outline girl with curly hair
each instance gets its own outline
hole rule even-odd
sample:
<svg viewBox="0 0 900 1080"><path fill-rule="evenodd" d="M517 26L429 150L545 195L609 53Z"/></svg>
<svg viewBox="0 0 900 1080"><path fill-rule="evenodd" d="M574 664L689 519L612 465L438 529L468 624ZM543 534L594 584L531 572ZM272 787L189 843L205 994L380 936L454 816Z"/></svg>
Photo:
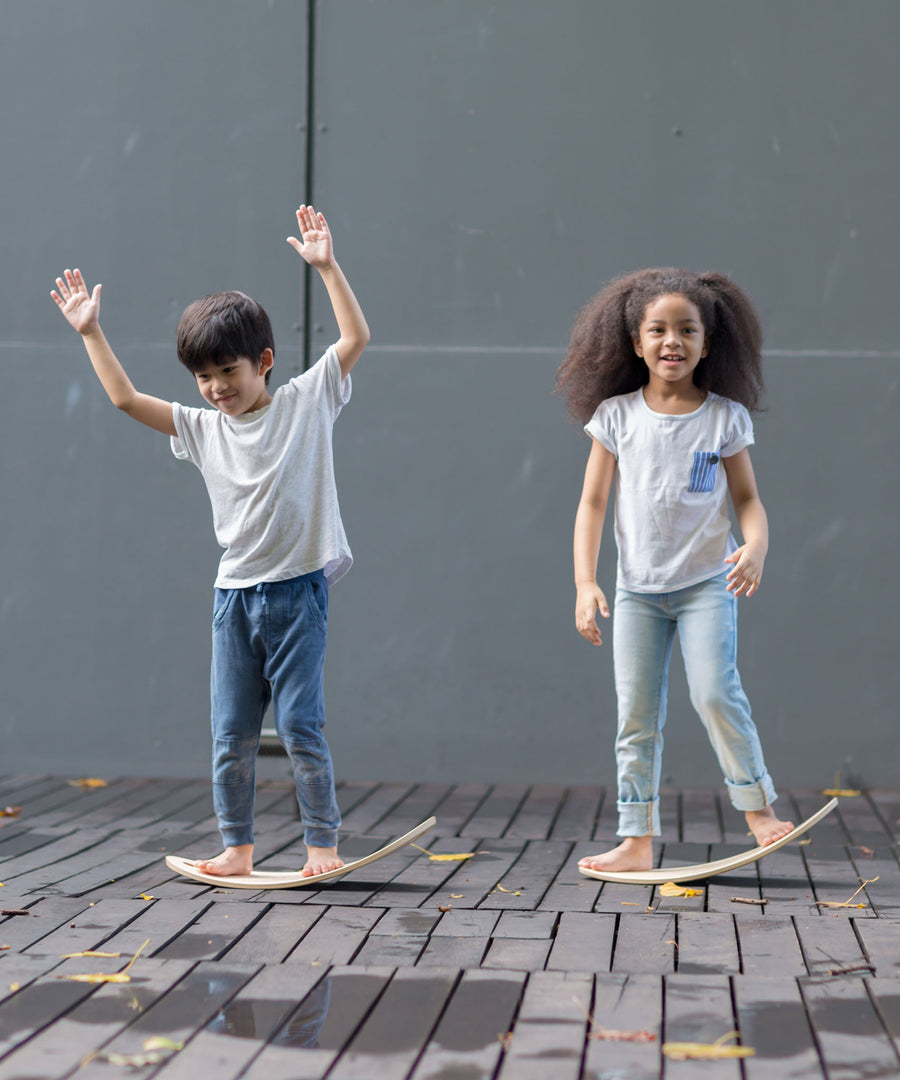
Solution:
<svg viewBox="0 0 900 1080"><path fill-rule="evenodd" d="M732 805L743 813L759 845L771 844L794 828L777 817L771 806L776 796L736 665L736 600L759 590L768 544L767 518L757 488L748 448L755 440L748 410L756 408L762 388L760 322L748 297L725 275L655 267L615 279L585 306L576 320L567 356L557 372L557 388L593 440L574 529L576 629L591 644L603 644L596 616L610 617L608 602L595 577L608 498L615 478L615 529L618 557L613 653L617 699L618 847L580 861L581 867L608 872L649 869L653 863L652 838L660 833L659 791L669 663L677 629L691 697L719 761ZM732 536L727 504L729 495L744 542L739 545Z"/></svg>

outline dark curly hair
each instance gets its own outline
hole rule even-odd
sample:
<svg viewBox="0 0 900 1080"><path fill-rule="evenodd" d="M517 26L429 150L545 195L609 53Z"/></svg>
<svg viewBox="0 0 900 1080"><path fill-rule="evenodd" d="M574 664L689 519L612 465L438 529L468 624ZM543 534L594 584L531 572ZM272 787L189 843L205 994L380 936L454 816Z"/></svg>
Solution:
<svg viewBox="0 0 900 1080"><path fill-rule="evenodd" d="M574 420L586 424L602 400L636 390L648 382L648 369L633 348L647 305L663 295L682 295L698 307L709 351L694 371L694 384L756 410L764 386L761 369L762 330L750 298L728 277L715 271L698 274L679 268L651 268L629 273L610 282L580 312L574 324L568 351L556 374L556 392L563 395Z"/></svg>

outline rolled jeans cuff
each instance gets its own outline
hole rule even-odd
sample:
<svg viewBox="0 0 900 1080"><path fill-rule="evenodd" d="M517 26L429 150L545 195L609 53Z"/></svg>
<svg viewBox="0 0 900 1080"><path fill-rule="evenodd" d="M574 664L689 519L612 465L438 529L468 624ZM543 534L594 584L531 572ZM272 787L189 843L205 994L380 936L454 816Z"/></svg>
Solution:
<svg viewBox="0 0 900 1080"><path fill-rule="evenodd" d="M650 835L657 836L661 833L659 809L659 800L655 799L648 802L617 802L618 818L618 824L617 835L623 837L634 837Z"/></svg>
<svg viewBox="0 0 900 1080"><path fill-rule="evenodd" d="M743 812L763 810L777 799L777 794L772 780L767 772L763 777L756 781L745 784L736 784L726 780L726 789L733 808Z"/></svg>

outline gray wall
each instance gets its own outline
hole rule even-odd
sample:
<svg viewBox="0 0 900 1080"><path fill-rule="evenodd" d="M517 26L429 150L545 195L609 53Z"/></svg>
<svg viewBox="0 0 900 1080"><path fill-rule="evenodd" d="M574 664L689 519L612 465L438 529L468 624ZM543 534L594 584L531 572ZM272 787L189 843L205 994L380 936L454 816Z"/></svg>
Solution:
<svg viewBox="0 0 900 1080"><path fill-rule="evenodd" d="M776 780L787 786L843 780L895 784L894 720L898 686L889 546L899 518L889 487L897 452L898 343L893 328L900 237L893 201L899 156L900 77L893 57L900 15L894 0L682 0L559 0L552 5L523 0L329 0L314 9L312 101L307 102L308 4L283 0L1 1L0 78L3 163L2 359L8 395L2 438L3 561L0 727L4 771L203 774L207 768L207 629L217 551L200 474L170 457L166 441L114 412L93 379L81 348L46 296L56 273L75 262L104 286L103 323L128 370L146 391L194 403L196 392L172 355L173 326L187 301L210 290L237 286L260 298L274 319L282 378L330 340L334 324L317 284L306 309L301 265L284 242L297 201L311 194L329 215L339 256L366 310L375 336L354 377L354 398L335 430L343 514L358 562L333 592L328 684L330 738L340 776L407 779L613 781L611 655L583 644L572 627L571 527L588 446L549 391L575 312L606 277L637 266L670 262L729 271L756 299L767 330L767 411L758 418L754 461L773 529L764 589L741 607L741 667ZM664 773L678 784L715 784L716 768L676 671ZM601 581L611 589L615 559L610 540L601 556Z"/></svg>

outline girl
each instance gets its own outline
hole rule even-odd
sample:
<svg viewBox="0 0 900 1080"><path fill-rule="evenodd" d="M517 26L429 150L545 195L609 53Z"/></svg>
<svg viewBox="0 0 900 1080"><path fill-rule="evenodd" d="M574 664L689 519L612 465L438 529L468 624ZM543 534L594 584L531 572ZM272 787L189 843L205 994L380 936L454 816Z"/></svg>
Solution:
<svg viewBox="0 0 900 1080"><path fill-rule="evenodd" d="M613 281L584 308L576 321L567 355L557 374L557 388L593 440L575 524L576 629L592 644L602 644L596 616L610 617L608 602L595 577L608 496L616 475L615 527L618 563L613 652L618 709L617 742L619 847L580 861L583 867L606 871L644 870L652 866L652 837L660 832L658 802L669 661L677 628L692 702L706 728L721 767L732 804L743 812L759 845L772 843L794 827L778 819L770 805L776 797L736 666L736 597L753 595L759 589L768 543L767 521L747 449L754 440L748 409L755 408L762 388L760 323L747 296L725 275L665 268L643 270ZM730 532L726 494L730 494L744 543L738 547Z"/></svg>

